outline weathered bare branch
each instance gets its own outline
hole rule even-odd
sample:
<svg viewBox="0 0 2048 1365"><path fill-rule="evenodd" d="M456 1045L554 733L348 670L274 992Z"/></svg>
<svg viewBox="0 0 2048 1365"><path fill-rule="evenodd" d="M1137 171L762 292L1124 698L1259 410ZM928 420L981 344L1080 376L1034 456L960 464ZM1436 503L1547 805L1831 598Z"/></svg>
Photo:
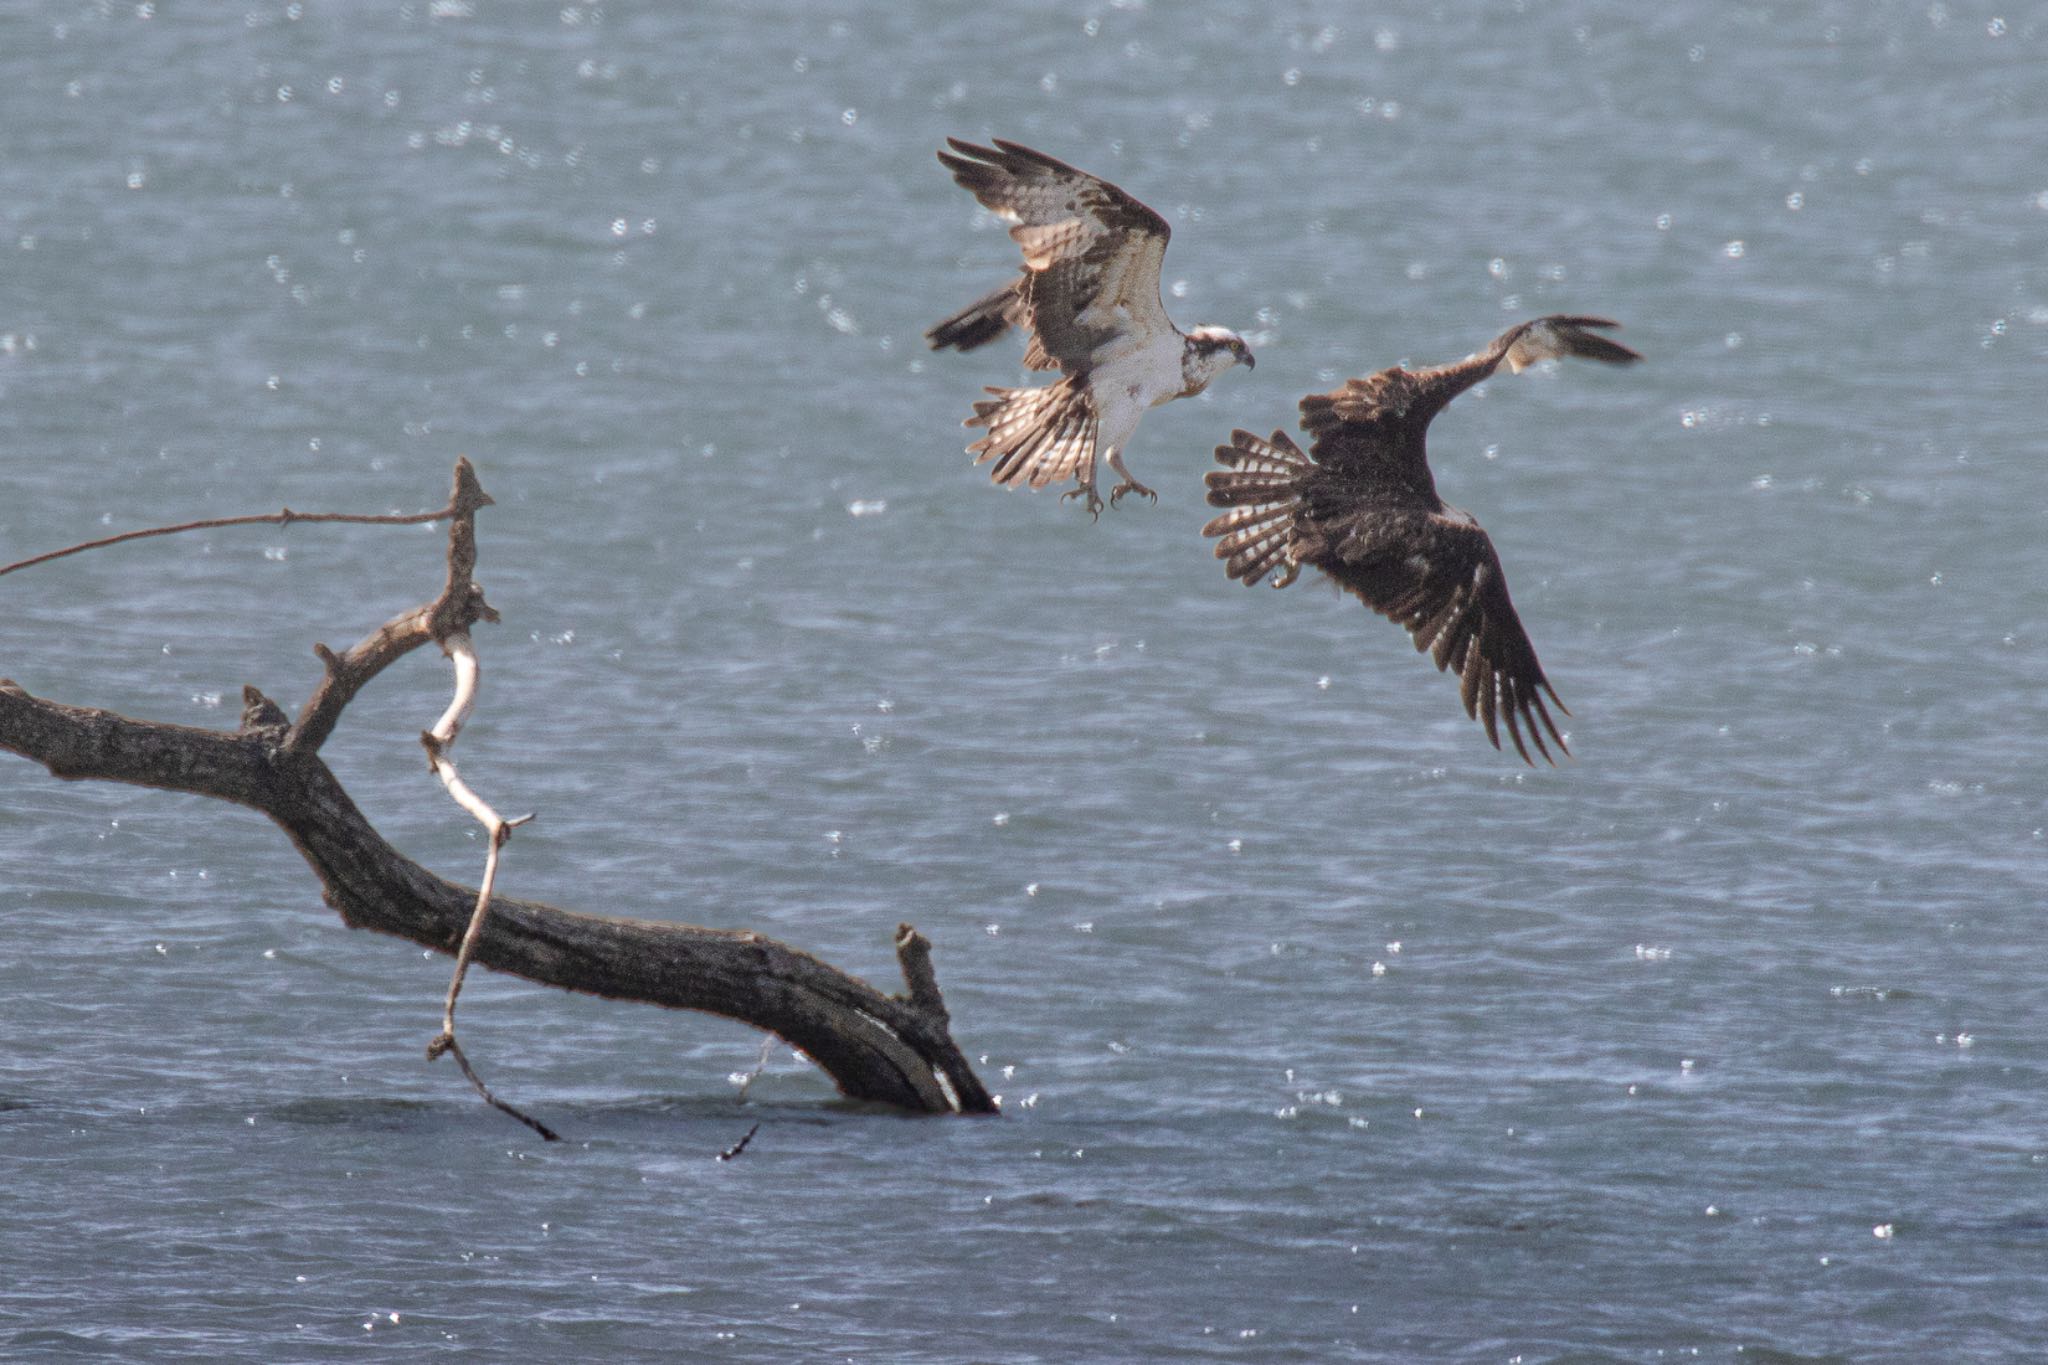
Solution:
<svg viewBox="0 0 2048 1365"><path fill-rule="evenodd" d="M476 560L474 513L493 502L482 490L468 459L459 459L449 505L442 515L450 521L449 576L437 600L394 617L340 656L321 643L313 648L325 666L323 678L298 718L287 742L294 750L316 752L331 733L343 710L359 691L386 668L419 646L469 628L479 621L498 622L498 613L485 601L481 587L470 580Z"/></svg>
<svg viewBox="0 0 2048 1365"><path fill-rule="evenodd" d="M173 525L133 530L47 552L0 567L0 576L76 554L141 539L195 531L257 524L332 523L388 525L423 524L445 519L454 512L453 506L435 512L412 514L355 514L297 513L286 507L278 512L201 520Z"/></svg>
<svg viewBox="0 0 2048 1365"><path fill-rule="evenodd" d="M497 1097L486 1085L468 1060L452 1032L439 1037L429 1051L430 1060L445 1052L453 1057L462 1073L486 1103L527 1126L548 1142L560 1141L560 1135L545 1124Z"/></svg>
<svg viewBox="0 0 2048 1365"><path fill-rule="evenodd" d="M474 962L547 985L617 999L715 1013L774 1033L810 1057L851 1097L932 1113L994 1113L995 1103L953 1041L925 939L904 925L895 945L908 992L890 996L802 951L751 932L585 914L493 895L487 921L477 918L478 891L438 877L392 848L364 817L317 753L352 696L389 664L430 639L444 639L494 615L469 577L476 561L472 513L489 502L463 461L452 503L449 581L437 601L394 618L343 655L322 651L326 673L295 723L256 689L246 689L241 728L233 733L146 721L35 697L0 678L0 747L34 760L61 778L108 780L201 794L259 810L286 832L321 881L324 897L346 922L455 954L475 920Z"/></svg>
<svg viewBox="0 0 2048 1365"><path fill-rule="evenodd" d="M433 770L453 800L485 827L488 838L486 865L476 904L458 950L445 1002L441 1032L426 1047L429 1061L451 1051L466 1077L488 1103L521 1120L552 1142L558 1137L543 1124L494 1096L468 1062L455 1036L455 1013L463 982L490 907L502 850L513 828L532 817L506 821L463 780L449 754L477 698L481 666L467 630L456 630L440 642L454 665L455 687L453 698L441 718L421 738Z"/></svg>

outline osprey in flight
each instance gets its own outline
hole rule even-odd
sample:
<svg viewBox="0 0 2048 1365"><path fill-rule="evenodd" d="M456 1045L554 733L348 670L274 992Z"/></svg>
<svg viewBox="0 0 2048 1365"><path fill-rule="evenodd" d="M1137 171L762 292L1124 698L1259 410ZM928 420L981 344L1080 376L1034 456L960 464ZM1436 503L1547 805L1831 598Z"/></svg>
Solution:
<svg viewBox="0 0 2048 1365"><path fill-rule="evenodd" d="M1147 408L1197 393L1234 364L1256 365L1246 342L1230 329L1204 325L1183 334L1166 314L1160 296L1160 271L1171 228L1160 215L1116 186L1020 144L999 140L989 148L950 138L938 158L984 206L1009 221L1024 258L1022 275L927 331L931 348L973 350L1018 325L1030 336L1024 363L1033 370L1061 370L1063 379L1038 389L990 388L964 424L989 433L967 449L981 463L995 461L992 477L998 484L1039 487L1072 477L1092 516L1103 507L1096 490L1096 458L1103 456L1121 480L1108 499L1113 506L1127 493L1157 496L1131 476L1123 453Z"/></svg>
<svg viewBox="0 0 2048 1365"><path fill-rule="evenodd" d="M1481 720L1494 747L1500 748L1496 720L1503 717L1519 756L1533 766L1522 730L1554 765L1543 733L1569 754L1541 694L1570 714L1551 687L1512 603L1493 543L1474 518L1438 497L1425 453L1428 423L1459 394L1490 376L1504 359L1514 372L1546 358L1577 356L1619 365L1640 360L1640 354L1590 329L1619 326L1603 318L1556 315L1518 324L1463 361L1411 371L1396 366L1300 401L1301 427L1315 438L1306 454L1281 430L1264 440L1240 429L1215 454L1222 468L1207 474L1209 504L1231 509L1205 526L1230 577L1251 585L1276 568L1275 588L1291 584L1304 565L1315 566L1374 610L1409 629L1419 651L1431 651L1438 668L1459 674L1466 713Z"/></svg>

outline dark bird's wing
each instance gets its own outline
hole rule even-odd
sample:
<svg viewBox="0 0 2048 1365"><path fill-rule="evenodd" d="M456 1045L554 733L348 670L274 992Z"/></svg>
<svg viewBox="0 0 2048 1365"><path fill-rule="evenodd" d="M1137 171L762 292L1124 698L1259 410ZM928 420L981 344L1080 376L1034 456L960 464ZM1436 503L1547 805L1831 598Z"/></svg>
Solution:
<svg viewBox="0 0 2048 1365"><path fill-rule="evenodd" d="M1459 676L1464 709L1484 725L1489 741L1500 748L1497 721L1503 719L1519 756L1533 764L1522 730L1547 761L1555 762L1543 738L1546 731L1561 752L1570 753L1543 698L1569 714L1547 679L1512 602L1498 556L1486 531L1464 514L1441 512L1360 517L1359 531L1376 522L1379 535L1352 535L1318 566L1374 610L1409 629L1418 650L1429 653L1439 668Z"/></svg>
<svg viewBox="0 0 2048 1365"><path fill-rule="evenodd" d="M965 352L976 349L998 338L1014 326L1030 330L1030 312L1024 298L1025 276L1020 277L929 328L924 335L932 350L955 349ZM1027 368L1041 371L1059 368L1059 364L1046 353L1036 335L1031 333L1024 358Z"/></svg>
<svg viewBox="0 0 2048 1365"><path fill-rule="evenodd" d="M924 335L932 350L957 349L964 352L976 349L1001 336L1013 326L1027 323L1028 319L1021 294L1022 278L1010 282L927 329Z"/></svg>
<svg viewBox="0 0 2048 1365"><path fill-rule="evenodd" d="M1497 749L1502 720L1520 757L1533 764L1527 741L1553 763L1549 743L1569 754L1549 707L1570 714L1550 685L1515 609L1492 540L1474 519L1442 502L1427 464L1426 431L1431 419L1458 394L1487 377L1505 360L1517 371L1543 359L1572 356L1623 364L1641 357L1593 330L1617 325L1600 318L1558 315L1519 324L1461 362L1411 371L1397 366L1300 400L1303 428L1315 438L1306 454L1280 431L1267 440L1239 430L1215 454L1222 468L1207 475L1210 504L1231 509L1205 526L1230 576L1251 583L1278 568L1277 587L1291 582L1303 565L1314 565L1377 612L1404 626L1441 669L1459 676L1464 709L1480 721Z"/></svg>
<svg viewBox="0 0 2048 1365"><path fill-rule="evenodd" d="M1638 352L1592 329L1617 329L1621 324L1608 319L1581 315L1551 315L1526 322L1502 334L1489 349L1499 348L1514 374L1543 359L1578 357L1613 364L1628 364L1643 359Z"/></svg>
<svg viewBox="0 0 2048 1365"><path fill-rule="evenodd" d="M1577 357L1624 365L1642 358L1637 352L1590 329L1619 327L1609 319L1574 315L1551 315L1514 325L1481 350L1450 364L1410 370L1396 366L1349 382L1331 393L1310 395L1300 400L1301 426L1316 439L1310 451L1316 463L1349 472L1355 479L1406 491L1426 503L1437 497L1426 458L1426 432L1431 421L1457 396L1492 375L1504 360L1515 374L1544 359Z"/></svg>
<svg viewBox="0 0 2048 1365"><path fill-rule="evenodd" d="M1038 349L1049 363L1071 374L1173 330L1159 294L1161 265L1171 229L1161 216L1113 184L1022 145L997 139L990 148L951 138L938 158L984 206L1013 223L1011 235L1023 251L1024 274L1016 286Z"/></svg>

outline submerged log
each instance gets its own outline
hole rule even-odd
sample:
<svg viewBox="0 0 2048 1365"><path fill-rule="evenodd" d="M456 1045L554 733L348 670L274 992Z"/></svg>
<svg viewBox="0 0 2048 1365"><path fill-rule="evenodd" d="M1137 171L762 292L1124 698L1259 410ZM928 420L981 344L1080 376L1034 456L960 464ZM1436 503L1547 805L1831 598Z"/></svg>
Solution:
<svg viewBox="0 0 2048 1365"><path fill-rule="evenodd" d="M0 678L0 748L42 764L58 778L113 781L209 796L260 811L286 832L320 881L324 898L349 926L391 934L452 956L475 918L474 963L548 986L727 1017L776 1034L816 1062L847 1096L925 1113L991 1114L997 1106L951 1037L949 1016L936 984L927 940L907 924L897 927L895 947L906 990L891 996L807 953L756 933L575 912L536 902L493 895L480 915L478 890L439 877L397 851L372 827L318 753L350 700L385 668L414 649L497 619L471 575L475 562L474 514L489 503L466 460L457 464L446 582L438 599L391 619L343 654L316 645L326 673L295 721L254 687L247 688L240 727L232 732L147 721L36 697Z"/></svg>

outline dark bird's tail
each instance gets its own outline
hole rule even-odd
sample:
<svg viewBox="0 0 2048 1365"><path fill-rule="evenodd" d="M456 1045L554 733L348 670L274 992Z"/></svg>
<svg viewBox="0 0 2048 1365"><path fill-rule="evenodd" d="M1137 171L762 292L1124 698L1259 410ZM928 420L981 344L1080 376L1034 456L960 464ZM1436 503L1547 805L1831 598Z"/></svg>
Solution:
<svg viewBox="0 0 2048 1365"><path fill-rule="evenodd" d="M1284 431L1276 430L1268 440L1241 429L1233 432L1231 444L1216 447L1215 456L1222 468L1206 474L1209 505L1232 509L1208 522L1202 534L1218 538L1214 554L1225 561L1228 576L1251 586L1277 567L1281 571L1272 586L1285 587L1297 577L1301 566L1294 556L1295 516L1300 508L1299 479L1312 468L1309 458Z"/></svg>
<svg viewBox="0 0 2048 1365"><path fill-rule="evenodd" d="M1585 358L1612 364L1626 364L1641 360L1642 356L1631 348L1588 329L1613 329L1621 325L1606 318L1571 315L1550 315L1521 325L1502 337L1506 344L1505 358L1512 372L1516 373L1543 359L1571 357Z"/></svg>
<svg viewBox="0 0 2048 1365"><path fill-rule="evenodd" d="M1022 307L1017 280L1013 281L929 328L924 335L932 350L955 349L965 352L976 349L998 338L1019 321Z"/></svg>
<svg viewBox="0 0 2048 1365"><path fill-rule="evenodd" d="M978 464L996 461L990 476L999 484L1038 487L1075 477L1092 484L1098 418L1086 384L1071 376L1041 388L987 388L994 397L975 402L973 414L963 425L986 428L989 434L967 448Z"/></svg>

